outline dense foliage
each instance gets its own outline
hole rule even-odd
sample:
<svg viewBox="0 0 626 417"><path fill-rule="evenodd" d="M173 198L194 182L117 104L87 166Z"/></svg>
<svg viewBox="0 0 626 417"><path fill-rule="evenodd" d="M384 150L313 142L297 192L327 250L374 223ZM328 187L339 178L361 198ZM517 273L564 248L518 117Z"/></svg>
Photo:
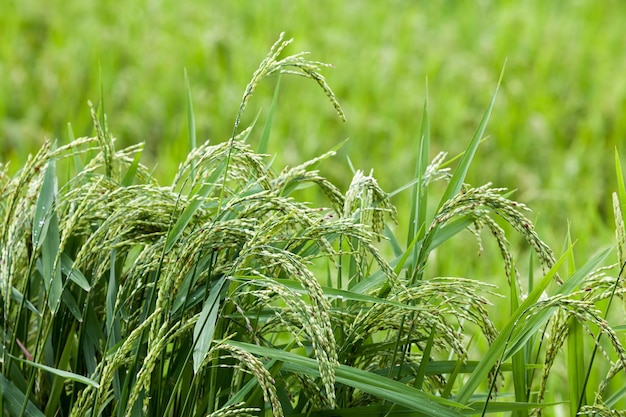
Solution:
<svg viewBox="0 0 626 417"><path fill-rule="evenodd" d="M232 138L222 143L196 145L191 97L188 93L189 154L170 184L162 185L140 161L141 144L118 150L103 111L91 113L97 136L76 139L61 147L48 142L13 175L0 169L0 286L2 301L0 404L3 414L14 416L248 416L262 414L278 416L378 414L452 416L501 412L520 416L550 414L555 403L564 401L572 416L579 411L603 416L625 407L623 317L611 315L624 293L620 269L608 263L609 247L579 266L569 245L559 258L538 236L523 204L513 201L506 189L466 184L466 174L484 134L495 100L495 95L471 140L451 171L443 153L430 160L430 129L427 104L418 138L414 178L404 188L412 201L400 239L388 225L398 214L374 177L356 169L345 193L320 173L317 166L335 154L334 150L306 163L276 171L266 155L252 150L248 140L254 125L240 132L238 127L250 98L265 77L293 73L316 81L342 117L342 110L320 71L324 64L308 60L301 54L279 58L289 41L278 39L244 91ZM467 255L450 252L446 244L467 229L480 241L493 241L501 259L497 287L477 279L432 275L428 266L432 258L446 255L462 266ZM505 226L523 239L532 253L527 271L522 274L508 241ZM613 203L618 240L617 263L624 266L624 226L620 210L626 191L621 181ZM316 187L325 197L325 206L300 199L305 187ZM259 150L266 149L271 127L269 122L262 131ZM490 304L495 294L507 297L495 307ZM444 184L439 193L431 189L435 181ZM69 180L59 182L59 172L64 172Z"/></svg>

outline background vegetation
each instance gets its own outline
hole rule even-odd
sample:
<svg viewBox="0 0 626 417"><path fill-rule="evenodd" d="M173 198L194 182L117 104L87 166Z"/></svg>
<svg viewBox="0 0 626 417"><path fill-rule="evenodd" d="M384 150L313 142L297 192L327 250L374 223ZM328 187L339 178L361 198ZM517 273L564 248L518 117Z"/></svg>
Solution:
<svg viewBox="0 0 626 417"><path fill-rule="evenodd" d="M332 109L322 105L315 87L298 79L286 80L273 132L280 139L271 143L269 151L291 165L326 151L350 137L339 156L325 165L325 173L345 186L350 182L345 155L349 155L356 167L374 171L384 189L392 190L407 182L407 172L412 172L414 149L428 77L434 151L445 150L453 154L462 151L491 95L505 60L507 69L489 130L490 139L480 148L477 167L469 173L472 184L489 181L518 190L516 197L530 205L540 216L538 227L551 244L560 244L570 218L578 250L586 251L605 241L611 224L610 193L614 188L612 165L613 150L626 135L626 86L622 23L626 17L626 8L620 1L520 2L423 2L403 1L358 3L322 1L312 7L306 3L270 0L261 2L212 2L136 1L120 4L69 1L56 8L36 0L7 1L0 4L0 150L3 160L14 160L13 169L47 137L67 141L67 123L71 121L76 137L93 133L86 100L98 101L101 72L108 117L121 144L147 142L146 163L158 162L157 174L162 178L173 173L185 154L185 106L183 70L188 70L196 113L199 140L221 141L228 137L241 95L241 87L281 31L298 40L298 50L312 50L314 57L334 64L335 70L325 72L346 112L348 123L340 123ZM267 109L273 88L270 82L259 90L253 107Z"/></svg>
<svg viewBox="0 0 626 417"><path fill-rule="evenodd" d="M24 164L26 154L39 148L46 136L68 142L67 122L71 122L75 136L92 135L94 126L86 102L104 97L106 113L119 147L145 140L144 164L157 167L154 175L169 182L188 151L183 67L189 74L198 138L218 143L230 138L243 87L277 34L284 30L297 39L298 49L312 49L314 58L334 63L335 70L324 72L343 106L348 120L344 125L312 84L288 77L283 79L268 152L277 155L276 166L294 165L328 150L350 137L335 157L323 161L322 172L345 191L353 179L346 156L356 168L373 169L383 189L392 190L411 182L420 145L423 101L428 94L430 117L430 158L443 149L455 155L465 150L493 93L506 59L505 75L487 132L491 137L482 144L466 181L477 185L489 181L518 190L514 199L527 203L538 217L538 233L558 249L576 239L575 252L582 265L591 255L614 240L614 225L610 191L617 190L613 149L624 135L626 80L618 78L625 58L618 53L621 43L620 22L626 12L619 2L573 2L566 6L538 2L514 3L430 3L399 2L361 6L322 1L314 10L296 3L228 4L210 6L148 2L127 4L124 14L114 7L68 2L64 8L45 8L36 2L3 3L0 24L4 40L0 52L2 90L0 128L3 160L11 160L10 174ZM486 242L489 256L475 257L479 246L463 238L446 249L464 256L433 256L428 266L436 275L460 275L502 285L502 261L495 257L498 242ZM274 84L261 84L250 106L264 109L260 121L266 121ZM393 198L402 213L409 213L410 191ZM411 216L400 216L396 236L405 236ZM601 329L603 323L581 313L578 317ZM524 223L499 222L507 233ZM577 263L568 257L568 274L576 275ZM242 126L251 123L256 114L253 109L244 116ZM322 193L304 192L305 199L321 200ZM262 129L254 130L248 142L260 141ZM613 297L609 290L596 296L593 302ZM499 329L510 317L492 318ZM591 271L584 265L579 284ZM529 238L522 232L520 242Z"/></svg>

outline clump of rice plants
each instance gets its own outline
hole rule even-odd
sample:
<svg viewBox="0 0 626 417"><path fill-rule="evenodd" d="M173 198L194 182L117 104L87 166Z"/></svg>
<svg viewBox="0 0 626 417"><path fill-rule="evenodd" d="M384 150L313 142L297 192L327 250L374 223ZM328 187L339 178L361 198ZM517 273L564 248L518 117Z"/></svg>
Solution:
<svg viewBox="0 0 626 417"><path fill-rule="evenodd" d="M626 357L619 328L608 323L610 303L624 295L619 273L604 264L610 252L606 249L579 268L569 250L558 259L535 231L523 204L513 201L506 190L487 185L474 187L463 182L483 134L494 100L453 172L443 166L445 154L429 160L429 125L426 105L414 178L407 187L414 193L405 245L386 227L398 214L374 177L355 170L351 185L344 193L321 174L318 167L334 150L295 167L274 171L265 154L254 152L247 140L255 126L239 131L240 120L258 83L272 74L294 74L316 80L342 118L344 113L319 70L325 65L298 54L278 59L289 42L280 37L246 87L231 138L223 143L197 145L190 127L190 152L170 185L159 184L140 160L142 145L117 150L103 113L92 112L97 136L76 139L61 147L47 142L12 178L0 167L0 286L2 301L0 408L8 416L281 416L374 414L451 416L511 413L517 416L540 415L553 404L546 401L549 383L563 346L567 346L568 391L550 395L550 401L568 401L571 416L579 411L609 416L623 401L624 390L614 384L623 376ZM469 278L429 276L426 269L431 254L466 228L482 239L484 229L494 237L503 259L503 287L508 298L497 310L490 306L489 296L501 289ZM525 289L501 223L505 222L525 238L544 272ZM314 185L325 194L325 206L297 199L296 189ZM619 240L618 262L624 265L624 230L619 197L614 200ZM436 180L448 183L438 203L429 209L430 184ZM508 308L510 319L499 329L492 318ZM591 375L593 361L607 364L606 376ZM390 242L396 258L385 260L383 242ZM57 178L61 167L71 173L62 185Z"/></svg>

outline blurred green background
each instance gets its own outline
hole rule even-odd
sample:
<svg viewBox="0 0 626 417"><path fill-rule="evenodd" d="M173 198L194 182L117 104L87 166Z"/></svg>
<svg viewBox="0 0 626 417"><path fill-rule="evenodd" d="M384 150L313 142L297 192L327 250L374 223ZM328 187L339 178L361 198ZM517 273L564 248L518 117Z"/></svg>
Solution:
<svg viewBox="0 0 626 417"><path fill-rule="evenodd" d="M428 87L433 155L444 149L454 156L465 149L495 89L502 67L507 61L503 82L487 132L490 137L480 148L468 179L475 186L491 181L496 185L517 189L514 198L531 206L540 233L552 245L561 246L569 226L580 251L593 252L597 246L612 243L611 193L615 188L614 147L626 155L626 58L623 25L626 20L626 3L619 1L407 1L236 1L228 2L152 0L117 2L3 0L0 4L0 161L11 161L11 173L47 138L68 142L67 123L71 123L75 136L93 135L87 101L100 102L100 68L108 123L120 146L145 141L144 161L167 183L186 153L187 145L184 69L188 69L199 140L223 141L229 137L245 85L281 31L296 39L286 52L312 51L310 58L334 64L324 72L349 118L343 124L316 84L300 78L283 77L277 113L270 145L277 169L312 158L349 138L337 157L322 164L322 172L345 189L351 178L347 155L357 169L372 170L384 189L391 191L411 181L423 105ZM252 101L243 124L249 123L260 109L268 109L276 80L265 80ZM408 192L393 201L406 212ZM257 129L250 141L258 140L262 129Z"/></svg>

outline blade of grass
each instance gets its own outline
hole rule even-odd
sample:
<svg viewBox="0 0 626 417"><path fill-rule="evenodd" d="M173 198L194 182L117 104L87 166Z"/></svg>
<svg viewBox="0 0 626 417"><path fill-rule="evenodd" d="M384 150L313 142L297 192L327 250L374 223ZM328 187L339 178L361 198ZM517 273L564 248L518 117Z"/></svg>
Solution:
<svg viewBox="0 0 626 417"><path fill-rule="evenodd" d="M438 230L435 237L430 244L430 249L433 250L448 240L455 235L464 230L474 222L470 216L463 216L445 225ZM386 276L379 270L363 279L357 284L351 288L352 292L364 294L371 292L383 285L386 280ZM414 256L410 251L411 245L405 254L391 262L390 265L394 267L405 264L409 264L414 261ZM417 241L410 243L417 246ZM408 251L410 255L406 256Z"/></svg>
<svg viewBox="0 0 626 417"><path fill-rule="evenodd" d="M504 357L505 361L513 353L520 349L522 344L526 342L531 335L536 333L541 326L547 321L551 313L551 309L547 309L529 318L524 324L524 326L519 326L514 329L512 339L513 341L507 349ZM599 253L588 261L564 282L561 286L557 287L554 295L565 295L574 292L581 282L586 277L606 259L611 252L613 248L607 248ZM564 256L569 256L569 248L567 252ZM524 302L520 308L526 304Z"/></svg>
<svg viewBox="0 0 626 417"><path fill-rule="evenodd" d="M509 321L498 335L487 351L477 365L474 371L456 395L455 400L460 403L467 404L477 387L482 383L487 380L489 372L498 361L505 351L510 340L512 334L519 320L527 310L538 301L544 290L550 283L565 260L565 255L558 260L514 313Z"/></svg>
<svg viewBox="0 0 626 417"><path fill-rule="evenodd" d="M422 359L419 366L413 385L416 388L421 390L425 377L428 366L430 362L430 356L434 343L434 339L437 327L433 326L430 333L429 338L425 347L422 354Z"/></svg>
<svg viewBox="0 0 626 417"><path fill-rule="evenodd" d="M460 191L464 182L466 176L479 144L482 138L492 111L494 107L498 91L500 87L504 72L505 66L503 66L497 86L490 102L472 139L464 152L458 165L454 171L447 188L444 192L439 204L438 209L442 207L444 203L450 199Z"/></svg>
<svg viewBox="0 0 626 417"><path fill-rule="evenodd" d="M3 407L0 411L7 410L9 411L10 415L28 417L45 417L45 415L29 400L25 397L24 393L17 388L10 380L6 379L4 375L0 373L0 395L3 399ZM22 404L27 404L22 414Z"/></svg>
<svg viewBox="0 0 626 417"><path fill-rule="evenodd" d="M85 376L81 375L55 368L39 363L17 357L7 353L7 357L8 356L17 361L22 363L50 373L57 376L97 388L99 388L99 384L95 381Z"/></svg>
<svg viewBox="0 0 626 417"><path fill-rule="evenodd" d="M567 340L568 352L567 357L568 383L570 403L570 411L569 415L573 417L577 416L582 406L586 405L584 387L585 376L584 371L585 367L584 362L584 348L583 331L582 326L578 319L571 316L568 320L568 333ZM582 401L578 402L581 397Z"/></svg>
<svg viewBox="0 0 626 417"><path fill-rule="evenodd" d="M73 261L65 252L61 254L61 269L62 273L66 275L69 279L75 283L85 291L88 292L91 290L91 286L87 278L83 275L81 271L73 267Z"/></svg>
<svg viewBox="0 0 626 417"><path fill-rule="evenodd" d="M140 160L141 156L141 152L137 152L135 155L133 160L122 180L121 183L122 186L127 187L133 184L133 182L135 179Z"/></svg>
<svg viewBox="0 0 626 417"><path fill-rule="evenodd" d="M625 183L619 155L617 148L615 150L615 161L618 193L621 203L626 202L626 187Z"/></svg>
<svg viewBox="0 0 626 417"><path fill-rule="evenodd" d="M321 286L322 291L327 298L338 298L344 301L355 301L369 303L389 305L404 309L418 311L422 311L425 309L417 305L409 305L385 299L353 292L354 291L343 290L325 286ZM295 293L304 295L308 295L309 293L299 282L287 279L277 279L274 280ZM232 278L234 280L239 280L254 284L258 284L258 278L253 276L249 277L243 276L237 276Z"/></svg>
<svg viewBox="0 0 626 417"><path fill-rule="evenodd" d="M457 417L462 415L462 411L465 407L452 401L431 395L404 384L373 373L343 365L339 365L336 369L336 379L338 383L347 385L386 400L429 415L435 415L443 417ZM316 360L280 350L236 341L229 340L223 342L257 355L275 359L283 362L282 370L290 372L303 373L319 378L319 368Z"/></svg>
<svg viewBox="0 0 626 417"><path fill-rule="evenodd" d="M504 71L504 66L503 66L496 89L473 137L463 153L460 161L453 173L448 185L443 194L436 210L439 211L445 203L456 195L461 190L471 163L484 133L489 119L494 106L498 91L500 87ZM434 228L427 233L418 253L416 260L416 268L410 279L410 284L414 285L421 277L420 269L432 249L431 244L440 226L437 223Z"/></svg>
<svg viewBox="0 0 626 417"><path fill-rule="evenodd" d="M265 124L257 152L257 153L262 154L267 153L270 135L273 123L275 112L277 105L277 100L279 95L281 78L281 74L279 72L277 79L272 100L267 119L266 124Z"/></svg>
<svg viewBox="0 0 626 417"><path fill-rule="evenodd" d="M55 199L57 185L55 171L55 163L52 159L47 165L42 184L36 203L32 227L32 245L34 250L38 250L46 236L51 219L51 212Z"/></svg>
<svg viewBox="0 0 626 417"><path fill-rule="evenodd" d="M593 367L593 363L597 352L601 337L603 333L602 332L598 332L590 358L589 365L585 374L584 379L582 386L582 392L578 404L578 409L581 408L584 400L584 396L586 389ZM617 288L621 285L621 279L623 275L624 271L626 267L626 262L621 264L620 270L614 284L612 286L611 293L608 299L607 305L602 317L605 321L608 316Z"/></svg>
<svg viewBox="0 0 626 417"><path fill-rule="evenodd" d="M225 179L227 175L225 172L228 166L230 155L229 151L228 157L221 161L209 178L203 184L199 186L190 193L191 200L176 221L174 225L169 231L166 240L164 252L168 253L178 241L182 234L185 228L189 223L193 217L194 213L201 207L204 198L206 197L215 189L218 178L223 174ZM255 123L258 118L258 113L251 127L247 131L245 136L240 140L245 141ZM221 211L221 201L218 210ZM223 199L223 192L220 198ZM221 183L223 188L225 183Z"/></svg>
<svg viewBox="0 0 626 417"><path fill-rule="evenodd" d="M196 129L190 85L188 76L186 68L184 70L184 76L186 93L187 103L187 128L188 148L188 152L193 151L196 147ZM191 173L191 177L194 178L195 176L195 164L196 163L192 162Z"/></svg>
<svg viewBox="0 0 626 417"><path fill-rule="evenodd" d="M528 344L526 344L523 350L516 352L512 357L512 374L514 386L515 398L516 402L523 402L529 400L526 398L527 382L527 372L526 363ZM512 279L510 283L510 304L511 314L518 310L520 301L520 299L516 280ZM528 417L528 410L517 410L515 416L518 417Z"/></svg>
<svg viewBox="0 0 626 417"><path fill-rule="evenodd" d="M55 410L58 410L60 400L62 391L65 385L65 378L55 374L50 392L50 395L47 403L45 407L45 414L49 416L54 414ZM62 369L71 369L70 366L71 355L74 355L76 332L74 325L72 328L66 340L57 366Z"/></svg>
<svg viewBox="0 0 626 417"><path fill-rule="evenodd" d="M428 83L426 83L426 88L420 134L419 132L418 157L416 163L414 177L417 181L413 187L409 219L409 233L407 237L407 245L417 237L419 241L424 232L424 226L426 223L427 195L427 188L424 182L424 174L429 164L430 142L430 129L428 109ZM414 258L416 260L419 248L416 246L414 250Z"/></svg>
<svg viewBox="0 0 626 417"><path fill-rule="evenodd" d="M570 255L573 247L570 247L543 279L540 283L520 306L510 322L506 325L504 330L500 333L477 368L481 368L480 374L486 377L490 367L498 363L504 362L525 345L532 336L536 334L552 315L554 307L541 309L532 316L521 322L529 308L537 302L541 294L555 274L557 269ZM555 295L564 295L573 292L582 281L586 277L605 260L613 248L608 248L591 259L571 276L555 291ZM480 373L477 372L470 377L471 384L467 383L460 392L461 398L467 400L471 394L470 389L475 389L480 382L474 378ZM500 358L492 357L496 350ZM457 395L458 402L463 402ZM483 360L488 363L482 364Z"/></svg>
<svg viewBox="0 0 626 417"><path fill-rule="evenodd" d="M425 417L423 413L404 407L394 404L392 405L372 405L355 407L341 408L330 410L321 410L298 414L293 414L289 417L392 417ZM522 409L527 410L552 406L557 404L533 403L495 402L491 402L489 407L486 413L507 413ZM480 412L480 408L473 407L464 415L473 415Z"/></svg>
<svg viewBox="0 0 626 417"><path fill-rule="evenodd" d="M210 192L214 189L216 180L223 172L227 163L223 160L204 185L202 185L197 191L190 202L178 218L173 226L168 233L165 245L165 252L168 253L177 242L182 235L185 228L189 223L193 217L194 213L199 209L202 204L204 197L208 196Z"/></svg>
<svg viewBox="0 0 626 417"><path fill-rule="evenodd" d="M56 164L54 160L50 160L47 165L39 195L36 203L32 234L33 248L41 248L42 271L44 287L46 291L48 306L52 312L56 311L63 291L63 283L61 269L59 266L59 255L60 235L57 216L55 207L56 203L57 186L56 171Z"/></svg>
<svg viewBox="0 0 626 417"><path fill-rule="evenodd" d="M74 163L74 167L76 171L76 173L80 173L83 169L83 165L78 153L75 153L73 157ZM75 141L75 138L71 124L72 123L68 123L67 127L68 129L68 137L71 144Z"/></svg>
<svg viewBox="0 0 626 417"><path fill-rule="evenodd" d="M193 354L193 363L194 373L197 373L209 350L212 343L219 310L221 294L227 279L222 276L218 281L213 284L209 296L206 300L199 318L194 327L193 334L194 345Z"/></svg>
<svg viewBox="0 0 626 417"><path fill-rule="evenodd" d="M584 389L584 381L585 377L584 372L584 342L582 326L579 320L574 317L570 317L567 324L568 326L567 343L568 351L567 356L568 384L570 403L569 411L571 417L575 417L578 413L581 406L586 405ZM569 256L568 269L568 274L571 275L576 271L575 257L573 253ZM571 223L568 221L568 228L566 236L566 245L573 246L571 235ZM577 406L578 399L582 399Z"/></svg>

